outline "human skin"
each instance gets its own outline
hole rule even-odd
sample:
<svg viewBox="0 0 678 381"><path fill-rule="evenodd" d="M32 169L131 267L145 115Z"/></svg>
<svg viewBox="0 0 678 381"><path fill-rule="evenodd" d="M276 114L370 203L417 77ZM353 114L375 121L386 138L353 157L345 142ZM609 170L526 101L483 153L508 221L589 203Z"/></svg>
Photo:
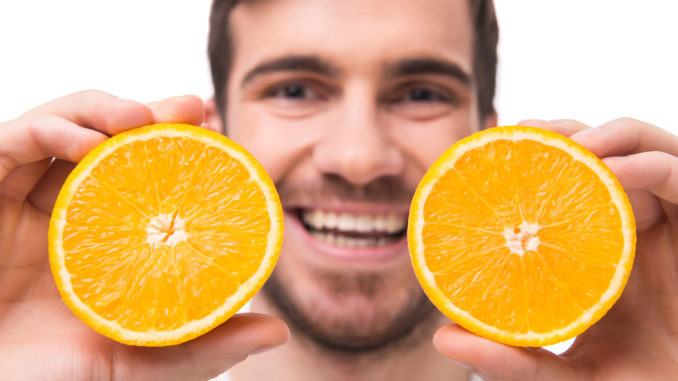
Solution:
<svg viewBox="0 0 678 381"><path fill-rule="evenodd" d="M476 115L475 90L428 72L404 78L389 78L385 66L410 58L432 56L453 63L469 74L471 63L471 29L465 2L353 1L298 1L264 1L241 4L231 18L235 49L227 95L225 132L256 155L280 187L286 215L285 245L273 277L321 335L331 336L337 328L354 328L354 333L365 327L375 330L407 304L403 297L416 287L404 249L391 261L365 261L344 251L341 258L313 243L299 223L295 209L345 210L355 214L370 210L401 207L397 202L385 207L382 199L354 200L314 189L328 175L339 176L358 188L383 176L402 178L401 184L413 186L442 151L460 138L496 122L495 117ZM442 354L489 379L565 379L666 376L675 371L676 344L671 328L678 320L672 307L678 287L669 221L677 196L671 189L677 138L651 125L630 119L620 119L594 130L576 121L525 121L521 123L551 129L573 138L604 159L629 191L638 223L638 261L626 291L613 311L580 338L562 358L542 349L527 349L504 346L475 336L454 325L447 325L438 331L433 342ZM234 380L276 379L463 379L467 376L431 355L429 340L410 342L407 352L387 348L350 357L322 347L293 325L291 344L238 365L231 373ZM334 295L335 289L315 274L347 274L358 270L387 275L381 290L372 299L360 293ZM248 72L265 62L289 56L316 56L337 70L332 76L304 69L274 70L245 81ZM252 310L286 317L268 295L260 292L253 301ZM415 99L414 91L421 88L452 94L459 101L449 105L437 98ZM656 297L648 290L673 290L670 298ZM657 322L647 315L651 305L659 308L650 316L662 316ZM213 110L208 120L216 126L220 121ZM665 258L657 263L648 257L658 252ZM637 367L641 359L653 367Z"/></svg>
<svg viewBox="0 0 678 381"><path fill-rule="evenodd" d="M281 255L273 275L273 287L283 289L307 327L299 329L297 322L290 322L293 334L291 344L273 354L262 356L262 362L248 362L230 372L233 380L278 379L384 379L403 380L436 378L465 379L468 373L436 354L429 337L446 320L430 306L431 315L412 324L417 327L409 336L390 333L403 329L402 316L417 314L418 300L426 301L412 269L404 234L390 247L349 248L339 244L324 245L302 226L298 212L330 211L358 216L406 214L416 185L432 162L453 142L482 128L497 124L493 114L485 118L477 113L477 97L472 75L472 27L467 1L294 1L244 2L236 7L231 16L234 51L227 92L225 133L255 155L277 185L285 213L285 239ZM457 76L427 68L400 74L393 68L415 61L434 60L459 70ZM278 309L264 291L254 298L252 310L286 318L290 316ZM333 69L322 73L316 66L301 63L263 72L260 68L296 57L318 61ZM348 347L339 353L316 341L321 340L341 346L344 341L368 343L381 348L366 351ZM368 196L358 196L361 190L374 189L388 177L401 198L374 191ZM354 285L357 276L375 284L369 293ZM352 191L328 190L338 177ZM394 351L397 342L413 335L420 336L407 341L407 351ZM221 125L217 112L208 112L210 125ZM345 356L346 350L355 350L354 356Z"/></svg>
<svg viewBox="0 0 678 381"><path fill-rule="evenodd" d="M64 97L37 108L17 119L0 125L0 373L11 379L203 379L218 374L260 348L281 344L289 338L287 328L280 320L260 315L240 315L200 338L180 346L165 348L137 348L120 345L99 335L74 317L59 298L48 269L46 234L50 209L69 168L109 135L152 122L186 122L200 125L203 119L203 102L193 97L180 97L149 105L123 100L103 93L90 91ZM521 123L554 130L576 140L604 159L630 194L638 226L637 258L629 283L617 305L600 322L579 337L573 348L560 358L543 350L509 347L479 338L454 325L444 325L433 338L433 343L444 356L472 368L487 380L571 380L670 379L677 373L678 275L675 249L678 190L678 138L656 127L633 119L619 119L591 131L590 127L574 121L526 121ZM311 380L313 369L323 365L330 374L336 375L342 363L331 364L309 345L292 341L289 345L248 359L234 371L235 377L252 375L252 367L274 372L279 378L292 372ZM386 363L379 376L390 378L404 367L417 370L416 379L420 379L427 366L443 358L429 348L409 357L393 357L401 363ZM375 131L380 123L360 123L360 114L347 113L341 126L368 128L367 136L351 130L336 131L339 143L346 137L340 134L355 134L357 144L386 144ZM287 177L286 167L293 168L289 174L309 168L262 160L277 182ZM373 98L360 98L358 90L350 92L356 109L377 108ZM280 135L267 135L269 149L288 149ZM264 298L256 297L252 309L274 313ZM430 136L425 126L409 137L413 142ZM341 171L358 184L364 178L350 171ZM236 117L229 112L228 134L235 128ZM257 157L266 154L254 145L247 146ZM236 134L232 136L244 144L252 137ZM48 167L50 156L62 160ZM441 379L452 380L452 374L440 374ZM322 122L314 126L324 131ZM362 148L363 156L372 151ZM325 145L335 141L327 137Z"/></svg>
<svg viewBox="0 0 678 381"><path fill-rule="evenodd" d="M111 135L133 128L153 123L174 122L201 125L204 117L203 101L194 96L175 97L146 105L122 99L97 91L84 91L57 99L27 112L17 119L0 124L0 373L4 379L29 380L145 380L157 378L167 380L200 380L216 376L235 363L260 350L287 342L289 333L286 325L278 319L258 314L243 314L235 317L206 335L181 345L161 348L148 348L123 345L98 334L78 319L61 300L51 275L47 249L47 231L50 214L60 188L70 170L88 152ZM50 165L51 157L58 159Z"/></svg>
<svg viewBox="0 0 678 381"><path fill-rule="evenodd" d="M513 347L499 344L476 336L455 325L448 325L438 330L433 340L439 351L445 356L464 365L487 380L673 380L678 372L678 229L678 157L678 138L668 132L650 124L630 118L619 118L595 128L574 120L526 120L518 123L552 130L569 137L600 157L616 176L629 196L636 220L637 240L635 261L629 280L619 300L602 319L577 338L569 350L559 356L542 349Z"/></svg>

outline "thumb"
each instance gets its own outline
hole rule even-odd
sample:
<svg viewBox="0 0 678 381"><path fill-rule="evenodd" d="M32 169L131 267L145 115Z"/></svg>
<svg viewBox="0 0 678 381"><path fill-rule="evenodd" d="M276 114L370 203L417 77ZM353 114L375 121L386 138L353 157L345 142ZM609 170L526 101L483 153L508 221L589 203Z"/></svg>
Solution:
<svg viewBox="0 0 678 381"><path fill-rule="evenodd" d="M450 324L439 329L434 336L433 344L442 355L463 367L467 368L487 381L502 380L581 380L581 376L568 361L542 348L513 347L495 342L478 336L454 324Z"/></svg>
<svg viewBox="0 0 678 381"><path fill-rule="evenodd" d="M131 380L148 380L152 379L173 380L204 380L216 377L249 356L286 343L289 338L289 329L280 319L260 314L247 313L235 315L223 324L206 334L183 344L167 347L149 348L124 346L118 356L114 355L115 362L113 365L114 379Z"/></svg>

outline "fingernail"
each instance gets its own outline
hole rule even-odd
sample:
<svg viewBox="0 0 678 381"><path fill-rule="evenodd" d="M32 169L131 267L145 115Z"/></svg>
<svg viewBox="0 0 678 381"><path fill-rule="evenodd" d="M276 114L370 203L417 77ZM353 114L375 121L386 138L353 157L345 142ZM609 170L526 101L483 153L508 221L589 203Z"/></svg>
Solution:
<svg viewBox="0 0 678 381"><path fill-rule="evenodd" d="M549 124L550 122L546 120L540 119L525 119L523 120L519 121L517 125L522 126L530 126L533 124Z"/></svg>
<svg viewBox="0 0 678 381"><path fill-rule="evenodd" d="M250 352L249 355L254 355L262 353L270 350L278 346L276 345L264 345L266 346L262 346Z"/></svg>
<svg viewBox="0 0 678 381"><path fill-rule="evenodd" d="M601 130L598 128L591 128L589 129L583 130L576 133L569 137L572 139L572 140L580 144L581 144L590 149L587 145L591 143L591 140L588 138L592 138L600 134ZM597 139L592 139L594 143Z"/></svg>
<svg viewBox="0 0 678 381"><path fill-rule="evenodd" d="M473 370L474 368L470 365L458 362L459 361L452 360L448 358L447 360L454 364L454 365L458 366L467 370Z"/></svg>
<svg viewBox="0 0 678 381"><path fill-rule="evenodd" d="M578 136L588 136L598 134L601 132L601 129L597 128L590 128L588 129L587 129L580 131L573 135L573 137Z"/></svg>

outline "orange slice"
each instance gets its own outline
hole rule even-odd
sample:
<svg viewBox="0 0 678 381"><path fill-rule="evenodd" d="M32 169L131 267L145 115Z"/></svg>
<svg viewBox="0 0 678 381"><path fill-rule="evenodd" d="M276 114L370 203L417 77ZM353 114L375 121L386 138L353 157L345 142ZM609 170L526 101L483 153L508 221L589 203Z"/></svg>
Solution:
<svg viewBox="0 0 678 381"><path fill-rule="evenodd" d="M80 319L97 331L122 343L149 346L178 344L205 333L229 318L251 298L269 276L277 260L283 237L282 209L274 185L260 164L240 146L220 134L193 126L164 124L140 128L114 136L88 154L69 176L58 197L50 222L49 249L51 268L62 299Z"/></svg>
<svg viewBox="0 0 678 381"><path fill-rule="evenodd" d="M631 270L635 247L635 225L632 210L626 195L610 170L595 156L573 141L555 133L531 127L512 126L489 129L475 134L454 144L433 164L419 184L411 206L408 231L408 241L414 269L423 288L433 303L449 318L474 333L499 342L521 346L541 346L556 343L578 335L602 317L619 297Z"/></svg>

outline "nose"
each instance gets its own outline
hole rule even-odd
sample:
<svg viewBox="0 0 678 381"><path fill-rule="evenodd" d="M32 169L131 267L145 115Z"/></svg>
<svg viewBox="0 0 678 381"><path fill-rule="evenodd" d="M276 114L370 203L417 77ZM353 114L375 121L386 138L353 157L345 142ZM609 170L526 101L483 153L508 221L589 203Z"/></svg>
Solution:
<svg viewBox="0 0 678 381"><path fill-rule="evenodd" d="M335 112L335 116L331 120L323 137L315 146L313 152L313 158L317 167L322 173L338 175L356 185L364 185L379 177L386 176L395 176L401 174L404 169L404 159L402 153L394 143L389 139L387 125L381 121L378 103L370 96L371 92L363 88L344 94L343 101Z"/></svg>

